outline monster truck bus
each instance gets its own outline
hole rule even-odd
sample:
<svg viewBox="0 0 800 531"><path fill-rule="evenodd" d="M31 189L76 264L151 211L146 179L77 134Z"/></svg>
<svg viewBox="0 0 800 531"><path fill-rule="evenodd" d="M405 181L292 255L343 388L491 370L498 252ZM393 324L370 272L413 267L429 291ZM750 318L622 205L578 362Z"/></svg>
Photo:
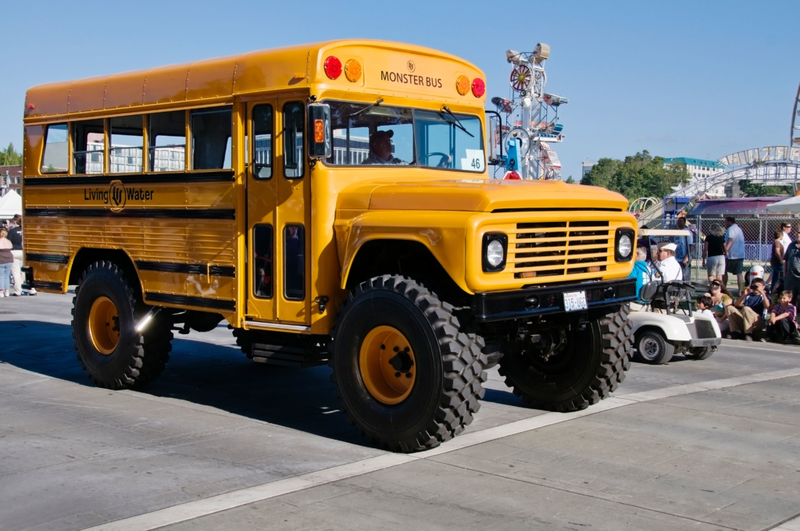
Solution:
<svg viewBox="0 0 800 531"><path fill-rule="evenodd" d="M174 330L210 331L226 320L244 354L261 363L298 366L330 364L341 408L358 430L379 445L402 453L434 447L461 432L479 410L487 368L496 363L507 384L533 406L556 411L580 410L609 395L624 378L631 352L627 302L636 296L630 279L636 226L623 197L603 189L554 182L492 181L487 170L483 72L462 59L422 47L381 41L344 40L284 48L35 87L27 91L24 115L24 250L36 289L64 294L75 284L71 326L80 363L96 385L110 389L141 388L158 377L168 362Z"/></svg>

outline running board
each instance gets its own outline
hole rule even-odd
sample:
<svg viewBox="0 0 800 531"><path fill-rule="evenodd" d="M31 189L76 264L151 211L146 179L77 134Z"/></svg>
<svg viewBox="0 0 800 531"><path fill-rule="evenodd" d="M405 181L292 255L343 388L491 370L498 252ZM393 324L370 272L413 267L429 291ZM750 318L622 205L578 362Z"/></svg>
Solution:
<svg viewBox="0 0 800 531"><path fill-rule="evenodd" d="M248 354L255 362L272 365L295 367L310 367L326 364L328 357L327 353L323 348L282 346L259 343L254 343L252 347L252 352Z"/></svg>

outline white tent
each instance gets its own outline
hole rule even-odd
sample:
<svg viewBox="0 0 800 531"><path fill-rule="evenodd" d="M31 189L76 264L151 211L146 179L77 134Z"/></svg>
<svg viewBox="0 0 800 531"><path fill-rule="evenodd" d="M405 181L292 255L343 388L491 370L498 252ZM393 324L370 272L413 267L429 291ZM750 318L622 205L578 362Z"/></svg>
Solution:
<svg viewBox="0 0 800 531"><path fill-rule="evenodd" d="M766 206L766 209L769 214L785 214L789 215L800 214L800 196L795 196Z"/></svg>
<svg viewBox="0 0 800 531"><path fill-rule="evenodd" d="M22 200L20 195L14 190L10 190L0 198L0 219L10 219L17 214L22 214Z"/></svg>

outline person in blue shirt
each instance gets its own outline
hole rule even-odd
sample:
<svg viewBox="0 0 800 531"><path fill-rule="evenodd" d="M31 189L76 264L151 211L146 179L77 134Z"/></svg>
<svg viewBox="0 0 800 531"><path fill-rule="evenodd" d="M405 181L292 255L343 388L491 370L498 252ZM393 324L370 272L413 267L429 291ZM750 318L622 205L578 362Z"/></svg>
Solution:
<svg viewBox="0 0 800 531"><path fill-rule="evenodd" d="M688 281L690 279L691 261L691 247L694 243L694 236L690 229L687 228L687 222L685 217L678 217L676 224L676 228L685 232L687 236L682 236L673 238L673 242L676 246L675 258L682 268L683 275L683 279Z"/></svg>
<svg viewBox="0 0 800 531"><path fill-rule="evenodd" d="M644 247L638 247L636 251L636 260L632 271L629 276L636 279L636 288L637 302L641 303L645 302L641 299L640 294L641 288L652 280L652 272L647 262L647 249Z"/></svg>
<svg viewBox="0 0 800 531"><path fill-rule="evenodd" d="M753 341L752 333L759 333L765 330L765 323L764 316L769 314L772 303L762 278L756 278L748 288L736 299L732 305L726 307L725 311L730 327L731 337L735 339L743 338L747 341Z"/></svg>

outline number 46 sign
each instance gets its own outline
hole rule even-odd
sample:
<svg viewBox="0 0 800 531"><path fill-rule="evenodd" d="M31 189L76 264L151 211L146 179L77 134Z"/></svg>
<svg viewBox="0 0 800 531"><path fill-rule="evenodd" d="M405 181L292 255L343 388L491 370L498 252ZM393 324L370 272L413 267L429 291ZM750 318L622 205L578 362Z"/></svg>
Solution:
<svg viewBox="0 0 800 531"><path fill-rule="evenodd" d="M484 150L478 150L466 149L466 157L461 159L461 169L476 172L483 172L485 163L484 160Z"/></svg>

